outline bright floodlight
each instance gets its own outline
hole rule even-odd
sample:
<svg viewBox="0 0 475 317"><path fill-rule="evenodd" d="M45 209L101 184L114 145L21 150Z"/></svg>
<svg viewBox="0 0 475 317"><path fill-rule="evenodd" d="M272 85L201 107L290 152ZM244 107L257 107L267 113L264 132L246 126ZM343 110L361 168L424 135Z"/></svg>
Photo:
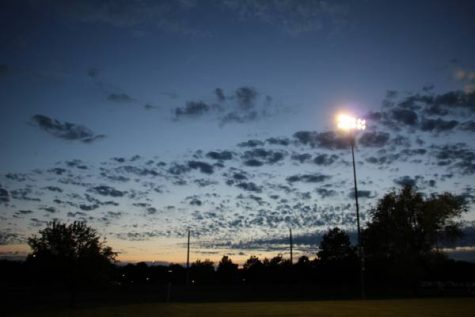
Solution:
<svg viewBox="0 0 475 317"><path fill-rule="evenodd" d="M363 119L356 118L345 114L339 114L337 117L337 128L343 130L347 131L352 130L365 130L366 126L366 121Z"/></svg>

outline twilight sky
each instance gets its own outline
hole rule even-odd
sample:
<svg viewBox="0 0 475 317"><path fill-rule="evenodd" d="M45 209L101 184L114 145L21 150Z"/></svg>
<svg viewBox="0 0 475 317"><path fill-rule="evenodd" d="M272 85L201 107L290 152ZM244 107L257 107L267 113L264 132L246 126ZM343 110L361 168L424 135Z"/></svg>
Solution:
<svg viewBox="0 0 475 317"><path fill-rule="evenodd" d="M461 220L471 233L475 226L475 5L473 1L319 1L315 0L131 1L4 1L0 5L0 257L24 256L29 250L25 240L55 218L63 221L86 220L120 253L120 261L185 261L186 230L192 229L193 243L192 259L218 259L226 253L238 262L252 255L265 256L286 255L287 229L292 227L298 253L314 256L321 232L336 225L351 231L356 228L350 151L347 142L335 128L334 117L341 110L367 119L367 130L357 136L357 169L363 217L387 191L409 182L427 195L448 191L466 198L469 210ZM474 253L474 234L461 241L450 253Z"/></svg>

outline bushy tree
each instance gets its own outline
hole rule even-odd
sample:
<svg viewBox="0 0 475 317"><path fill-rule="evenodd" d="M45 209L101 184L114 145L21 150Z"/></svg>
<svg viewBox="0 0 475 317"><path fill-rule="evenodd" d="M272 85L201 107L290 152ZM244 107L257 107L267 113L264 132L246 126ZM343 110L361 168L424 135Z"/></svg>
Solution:
<svg viewBox="0 0 475 317"><path fill-rule="evenodd" d="M192 283L201 284L212 283L214 280L214 275L215 271L214 267L214 263L208 259L202 261L199 259L192 263L190 269L191 279Z"/></svg>
<svg viewBox="0 0 475 317"><path fill-rule="evenodd" d="M237 279L238 269L238 265L233 263L231 259L227 256L223 256L217 267L217 275L219 280L224 283L230 283Z"/></svg>
<svg viewBox="0 0 475 317"><path fill-rule="evenodd" d="M461 236L462 232L457 221L466 210L463 200L449 193L445 193L438 195L432 195L426 198L420 193L416 192L412 186L404 186L399 192L394 191L385 195L371 212L371 219L363 233L363 238L366 255L385 258L411 257L424 255L429 253L443 241L453 241Z"/></svg>
<svg viewBox="0 0 475 317"><path fill-rule="evenodd" d="M332 263L344 261L354 257L355 255L354 249L351 245L350 239L346 232L342 230L337 227L329 230L324 234L320 243L318 254L319 260L323 263Z"/></svg>
<svg viewBox="0 0 475 317"><path fill-rule="evenodd" d="M354 249L351 245L350 239L347 233L337 227L329 230L324 234L320 243L318 255L318 263L319 279L324 282L332 284L337 283L342 284L354 283L358 266L356 254Z"/></svg>
<svg viewBox="0 0 475 317"><path fill-rule="evenodd" d="M73 298L78 288L83 287L88 287L100 284L108 281L112 272L112 263L115 261L116 253L100 239L95 229L88 226L83 222L76 222L68 224L55 221L48 224L47 227L39 231L39 236L34 235L28 239L28 243L33 252L27 256L27 262L32 268L35 273L34 276L46 283L66 286L71 292Z"/></svg>
<svg viewBox="0 0 475 317"><path fill-rule="evenodd" d="M264 269L264 265L263 264L259 258L255 256L251 256L243 265L243 270L245 278L250 282L257 282L262 280L263 276Z"/></svg>

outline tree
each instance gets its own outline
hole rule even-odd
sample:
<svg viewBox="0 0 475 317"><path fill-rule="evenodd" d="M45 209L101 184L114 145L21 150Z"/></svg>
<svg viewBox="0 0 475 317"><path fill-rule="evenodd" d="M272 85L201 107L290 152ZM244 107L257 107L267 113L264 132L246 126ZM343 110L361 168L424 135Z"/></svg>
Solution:
<svg viewBox="0 0 475 317"><path fill-rule="evenodd" d="M214 278L215 269L214 268L214 263L208 259L206 259L202 261L199 259L197 260L191 264L190 270L192 282L193 283L201 284L212 283Z"/></svg>
<svg viewBox="0 0 475 317"><path fill-rule="evenodd" d="M243 265L243 270L245 278L250 282L256 282L261 281L263 280L264 266L260 259L259 258L255 256L251 256Z"/></svg>
<svg viewBox="0 0 475 317"><path fill-rule="evenodd" d="M217 267L217 275L220 281L224 283L230 283L237 279L238 269L238 265L233 263L231 259L227 256L223 256Z"/></svg>
<svg viewBox="0 0 475 317"><path fill-rule="evenodd" d="M350 239L347 233L337 227L329 230L323 235L319 248L318 257L319 279L324 282L333 284L337 283L342 284L354 283L358 267L356 254L354 249L351 245Z"/></svg>
<svg viewBox="0 0 475 317"><path fill-rule="evenodd" d="M332 263L344 261L354 257L355 255L354 249L351 245L349 237L345 232L337 227L329 230L324 234L320 243L318 254L319 260L323 263Z"/></svg>
<svg viewBox="0 0 475 317"><path fill-rule="evenodd" d="M457 221L466 210L466 206L463 200L449 193L445 193L438 195L434 194L426 198L420 193L416 192L414 188L406 185L398 192L394 191L385 195L371 212L371 219L363 233L363 242L366 254L370 256L391 259L406 257L415 257L429 254L443 241L453 241L461 236L462 232Z"/></svg>
<svg viewBox="0 0 475 317"><path fill-rule="evenodd" d="M33 252L27 256L27 261L36 272L35 276L41 277L43 282L61 284L67 286L71 292L73 302L78 286L87 286L107 281L112 268L112 264L115 260L116 254L110 247L105 245L105 240L101 240L95 229L89 227L83 222L76 222L68 224L55 221L48 224L47 227L39 231L39 236L34 235L28 239L28 243Z"/></svg>

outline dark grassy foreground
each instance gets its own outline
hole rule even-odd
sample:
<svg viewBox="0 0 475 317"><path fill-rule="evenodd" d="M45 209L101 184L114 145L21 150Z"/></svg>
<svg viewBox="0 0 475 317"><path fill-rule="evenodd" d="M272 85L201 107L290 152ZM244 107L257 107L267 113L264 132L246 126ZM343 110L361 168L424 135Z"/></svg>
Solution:
<svg viewBox="0 0 475 317"><path fill-rule="evenodd" d="M54 310L46 309L28 313L14 314L10 316L65 316L76 317L89 316L93 317L98 316L110 317L115 316L131 317L160 316L172 317L179 316L224 316L228 317L239 316L249 317L254 316L316 316L329 317L352 316L452 316L462 317L475 316L475 298L432 298L430 299L405 299L383 300L354 300L291 302L248 302L226 303L166 303L119 305L115 306L70 310Z"/></svg>

